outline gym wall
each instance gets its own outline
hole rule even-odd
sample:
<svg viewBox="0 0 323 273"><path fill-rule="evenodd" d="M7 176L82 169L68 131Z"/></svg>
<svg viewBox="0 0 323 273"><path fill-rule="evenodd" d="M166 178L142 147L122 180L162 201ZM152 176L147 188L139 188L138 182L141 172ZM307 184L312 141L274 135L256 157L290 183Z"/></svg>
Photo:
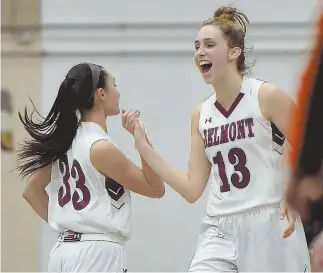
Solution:
<svg viewBox="0 0 323 273"><path fill-rule="evenodd" d="M40 88L41 76L41 56L38 52L41 47L40 29L17 29L12 25L20 25L39 24L40 14L39 0L1 0L1 23L2 29L1 48L1 154L1 272L39 271L40 220L22 198L23 183L18 177L16 172L12 172L19 142L27 136L18 118L17 112L26 105L30 106L29 96L33 99L34 103L39 106L41 92Z"/></svg>
<svg viewBox="0 0 323 273"><path fill-rule="evenodd" d="M214 92L212 88L204 83L193 63L193 42L200 23L212 14L217 7L234 2L229 0L207 1L168 0L160 1L139 0L97 1L83 0L55 1L50 0L2 0L2 79L1 86L6 93L3 98L11 97L12 111L5 104L1 113L3 147L1 157L2 198L1 255L2 271L46 271L49 252L58 236L33 213L21 195L23 183L18 178L16 172L11 172L15 158L17 145L26 135L17 117L17 111L29 105L29 95L44 115L49 111L61 82L70 68L80 62L93 62L104 66L115 77L121 96L121 107L128 109L139 109L146 125L149 137L157 150L170 161L183 170L187 169L190 135L190 116L194 107ZM201 221L205 213L207 190L196 204L189 204L167 186L165 196L159 200L153 200L133 194L132 225L132 238L126 246L128 271L167 272L186 271L195 250ZM251 22L246 44L253 47L250 63L256 61L252 71L253 76L280 85L293 97L301 67L305 57L309 39L311 23L315 16L313 10L317 0L277 0L265 1L245 0L236 2L235 6L246 12ZM129 157L139 164L139 158L133 146L133 140L121 127L120 117L108 119L111 137ZM9 26L16 23L30 26L22 32Z"/></svg>

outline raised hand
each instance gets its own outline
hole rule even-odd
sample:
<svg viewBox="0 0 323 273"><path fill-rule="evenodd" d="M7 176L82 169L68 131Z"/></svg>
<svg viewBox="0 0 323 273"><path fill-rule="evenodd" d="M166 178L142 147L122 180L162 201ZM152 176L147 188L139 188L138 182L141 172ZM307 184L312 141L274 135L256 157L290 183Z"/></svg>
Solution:
<svg viewBox="0 0 323 273"><path fill-rule="evenodd" d="M135 124L135 120L139 118L140 116L140 112L137 110L133 110L127 111L124 109L122 109L122 125L124 129L133 135L134 135Z"/></svg>
<svg viewBox="0 0 323 273"><path fill-rule="evenodd" d="M145 127L141 119L138 117L134 122L134 136L136 143L136 144L140 144L142 142L146 142L147 140L146 136L146 132Z"/></svg>

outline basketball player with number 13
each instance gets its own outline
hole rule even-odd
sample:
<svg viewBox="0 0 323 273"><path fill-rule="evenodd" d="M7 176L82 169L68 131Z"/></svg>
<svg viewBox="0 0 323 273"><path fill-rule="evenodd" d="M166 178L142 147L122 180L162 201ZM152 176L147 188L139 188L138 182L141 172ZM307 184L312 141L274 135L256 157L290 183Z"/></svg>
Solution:
<svg viewBox="0 0 323 273"><path fill-rule="evenodd" d="M204 272L291 271L303 272L310 269L309 256L302 224L298 216L291 211L282 200L283 194L282 175L281 171L284 140L289 121L290 108L294 106L292 100L277 86L244 75L245 69L245 49L244 42L248 20L246 15L231 7L222 7L215 11L214 15L205 21L199 30L195 42L195 63L207 84L212 84L215 90L214 94L197 107L192 116L191 123L191 149L187 174L174 167L158 154L147 142L143 131L135 137L136 148L144 159L159 176L191 204L201 196L210 175L211 185L206 214L202 224L201 233L196 252L189 268L190 272Z"/></svg>

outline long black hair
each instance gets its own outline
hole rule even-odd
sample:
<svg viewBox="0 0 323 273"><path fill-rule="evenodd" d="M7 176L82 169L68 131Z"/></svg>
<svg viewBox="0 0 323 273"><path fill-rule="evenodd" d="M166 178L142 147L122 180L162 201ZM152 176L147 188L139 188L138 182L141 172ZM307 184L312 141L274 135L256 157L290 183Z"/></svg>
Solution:
<svg viewBox="0 0 323 273"><path fill-rule="evenodd" d="M79 119L76 112L78 109L81 113L92 108L94 104L94 93L97 88L105 88L107 75L104 69L98 65L86 63L82 63L76 65L70 69L64 80L61 84L56 98L52 107L46 118L43 118L35 108L29 116L26 106L23 114L18 112L19 118L32 139L23 141L18 152L15 170L18 170L21 177L25 177L56 161L64 155L70 147L76 134L79 123ZM37 124L33 119L34 111L41 117L42 121Z"/></svg>

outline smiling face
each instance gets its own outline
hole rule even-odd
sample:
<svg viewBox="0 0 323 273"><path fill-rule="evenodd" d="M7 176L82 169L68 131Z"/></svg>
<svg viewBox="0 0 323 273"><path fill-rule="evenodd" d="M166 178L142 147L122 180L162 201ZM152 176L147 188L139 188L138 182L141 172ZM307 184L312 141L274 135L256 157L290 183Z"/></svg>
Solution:
<svg viewBox="0 0 323 273"><path fill-rule="evenodd" d="M235 47L230 45L230 41L225 37L221 29L215 25L211 24L203 26L198 32L196 39L194 44L195 48L194 60L197 67L201 73L203 77L205 82L209 84L212 83L227 73L228 69L233 69L237 70L237 61L241 53L241 47Z"/></svg>

